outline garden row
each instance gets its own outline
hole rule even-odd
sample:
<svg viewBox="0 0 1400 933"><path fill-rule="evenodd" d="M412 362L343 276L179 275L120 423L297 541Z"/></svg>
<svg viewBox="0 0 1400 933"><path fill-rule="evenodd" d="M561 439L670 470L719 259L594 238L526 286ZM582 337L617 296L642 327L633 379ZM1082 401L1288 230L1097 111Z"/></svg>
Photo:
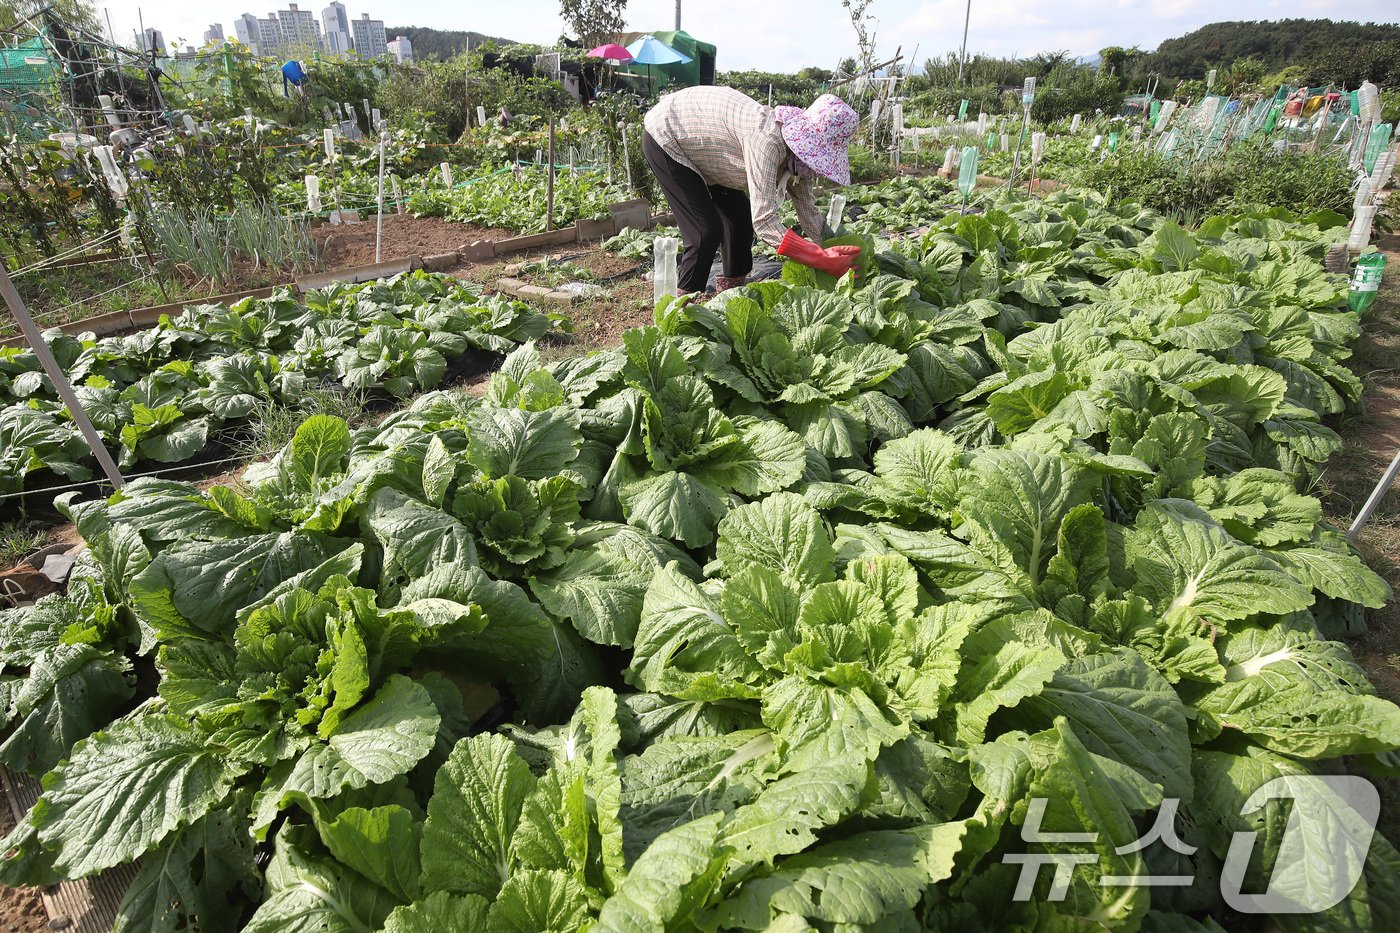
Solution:
<svg viewBox="0 0 1400 933"><path fill-rule="evenodd" d="M1400 745L1400 710L1377 697L1339 638L1391 596L1304 491L1340 440L1322 421L1358 399L1361 385L1342 364L1360 330L1320 257L1344 228L1283 213L1213 218L1191 233L1148 211L1061 192L1038 202L1003 193L984 216L945 217L924 235L875 248L862 282L836 281L790 264L782 280L730 291L706 305L668 301L618 349L546 365L528 344L509 355L483 398L433 392L371 428L316 415L239 489L142 480L108 500L66 503L88 546L65 595L5 616L0 634L9 727L0 762L44 776L44 797L6 841L0 882L45 885L141 859L117 929L286 930L1038 929L1217 930L1239 924L1221 899L1220 868L1236 832L1260 833L1245 885L1255 885L1283 861L1288 802L1245 803L1267 779L1335 772L1344 756L1385 771ZM1274 917L1283 930L1365 930L1400 912L1400 854L1378 837L1350 896L1319 915ZM1029 901L1013 899L1025 854L1073 863L1060 888L1041 870ZM1331 868L1312 847L1279 878L1295 899ZM1341 811L1325 784L1297 785L1314 813ZM1192 876L1184 887L1148 888L1147 875Z"/></svg>
<svg viewBox="0 0 1400 933"><path fill-rule="evenodd" d="M561 322L517 302L482 295L480 290L451 277L419 271L361 285L339 283L307 292L300 300L287 288L266 299L248 298L227 306L195 305L145 331L100 339L50 329L43 338L75 386L80 400L125 470L144 463L171 464L187 461L204 451L211 441L270 404L296 407L308 391L328 381L351 390L381 390L399 398L439 385L450 363L471 352L504 353L525 341L543 337ZM95 460L31 348L0 347L0 491L14 492L56 476L72 482L93 476Z"/></svg>

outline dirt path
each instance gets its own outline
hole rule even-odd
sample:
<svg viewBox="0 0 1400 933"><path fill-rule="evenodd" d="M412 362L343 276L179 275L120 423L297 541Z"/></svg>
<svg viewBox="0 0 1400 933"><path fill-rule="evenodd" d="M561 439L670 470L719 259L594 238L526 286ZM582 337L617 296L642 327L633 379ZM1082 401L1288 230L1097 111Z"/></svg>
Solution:
<svg viewBox="0 0 1400 933"><path fill-rule="evenodd" d="M1344 448L1329 461L1316 493L1322 498L1329 519L1342 528L1348 527L1400 445L1400 236L1382 237L1377 246L1388 255L1387 270L1381 291L1363 322L1363 335L1349 364L1365 385L1365 412L1343 420L1337 427L1343 439ZM1400 597L1382 609L1367 613L1368 632L1349 643L1353 653L1381 696L1400 703ZM1400 595L1400 484L1396 484L1355 542L1367 561ZM1380 779L1376 782L1382 797L1381 831L1388 839L1400 838L1400 779Z"/></svg>

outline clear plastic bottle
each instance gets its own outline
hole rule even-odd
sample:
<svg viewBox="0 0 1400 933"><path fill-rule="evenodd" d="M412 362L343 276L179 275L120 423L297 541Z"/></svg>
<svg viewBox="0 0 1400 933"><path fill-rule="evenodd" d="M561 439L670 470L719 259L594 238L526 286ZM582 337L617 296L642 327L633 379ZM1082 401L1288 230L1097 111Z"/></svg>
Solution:
<svg viewBox="0 0 1400 933"><path fill-rule="evenodd" d="M826 217L826 226L834 234L839 230L843 220L844 211L848 198L842 194L833 194Z"/></svg>
<svg viewBox="0 0 1400 933"><path fill-rule="evenodd" d="M677 257L679 240L673 237L657 237L653 245L653 297L654 303L658 303L666 296L674 296L677 292L678 282Z"/></svg>

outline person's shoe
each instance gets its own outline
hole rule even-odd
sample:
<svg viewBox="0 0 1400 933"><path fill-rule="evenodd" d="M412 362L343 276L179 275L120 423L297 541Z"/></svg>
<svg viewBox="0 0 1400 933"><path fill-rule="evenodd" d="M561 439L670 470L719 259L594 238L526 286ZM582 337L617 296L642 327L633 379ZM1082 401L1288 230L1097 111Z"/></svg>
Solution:
<svg viewBox="0 0 1400 933"><path fill-rule="evenodd" d="M747 276L728 277L722 276L716 276L716 292L721 293L730 289L746 285L747 281Z"/></svg>

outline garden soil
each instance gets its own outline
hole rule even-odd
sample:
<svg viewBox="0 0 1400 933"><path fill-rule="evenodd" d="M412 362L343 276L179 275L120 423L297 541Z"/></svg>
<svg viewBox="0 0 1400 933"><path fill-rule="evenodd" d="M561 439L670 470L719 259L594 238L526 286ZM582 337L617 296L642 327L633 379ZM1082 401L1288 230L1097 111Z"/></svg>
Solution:
<svg viewBox="0 0 1400 933"><path fill-rule="evenodd" d="M0 931L7 933L38 933L49 930L48 918L37 890L28 888L13 888L0 886ZM0 834L7 835L16 825L4 787L0 783Z"/></svg>
<svg viewBox="0 0 1400 933"><path fill-rule="evenodd" d="M427 217L415 218L410 215L386 214L383 221L382 260L400 259L415 255L426 256L456 251L473 242L480 240L498 241L520 235L508 230L475 226ZM375 262L376 223L373 215L365 215L361 223L345 225L318 224L312 231L322 255L325 269L334 270Z"/></svg>

